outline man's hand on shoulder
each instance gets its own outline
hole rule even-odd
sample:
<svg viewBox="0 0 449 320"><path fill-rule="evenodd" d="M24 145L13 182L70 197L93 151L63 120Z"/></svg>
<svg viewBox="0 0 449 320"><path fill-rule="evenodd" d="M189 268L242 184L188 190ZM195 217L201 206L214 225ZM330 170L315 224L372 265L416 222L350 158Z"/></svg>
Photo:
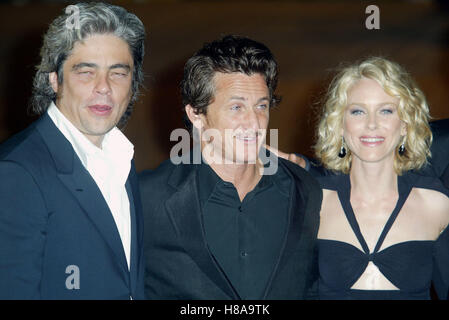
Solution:
<svg viewBox="0 0 449 320"><path fill-rule="evenodd" d="M305 160L301 157L293 153L286 153L274 148L269 146L270 145L265 145L265 148L271 152L272 152L278 156L279 157L283 158L292 162L304 168L306 167L306 164Z"/></svg>

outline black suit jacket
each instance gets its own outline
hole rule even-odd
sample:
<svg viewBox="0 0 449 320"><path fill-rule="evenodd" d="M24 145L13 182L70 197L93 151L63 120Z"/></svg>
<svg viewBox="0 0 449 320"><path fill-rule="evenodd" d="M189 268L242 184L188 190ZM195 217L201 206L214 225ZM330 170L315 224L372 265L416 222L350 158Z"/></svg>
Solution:
<svg viewBox="0 0 449 320"><path fill-rule="evenodd" d="M77 156L70 143L57 128L46 112L25 130L8 140L0 146L0 299L117 299L144 299L143 276L143 223L137 177L133 162L126 185L130 203L131 225L131 264L129 272L119 233L108 206L95 182ZM70 266L77 266L79 273L79 288L67 287L67 280L71 273L66 270Z"/></svg>
<svg viewBox="0 0 449 320"><path fill-rule="evenodd" d="M140 182L144 214L145 232L144 247L146 263L145 288L146 297L150 299L211 299L216 300L241 299L206 244L198 193L198 182L197 165L174 165L168 160L155 170L141 173ZM302 299L313 296L316 292L313 288L318 276L316 241L319 223L319 214L322 197L322 192L318 184L305 170L287 160L279 159L279 163L292 178L289 217L287 232L284 239L283 247L264 293L263 299Z"/></svg>
<svg viewBox="0 0 449 320"><path fill-rule="evenodd" d="M430 160L431 166L430 166L433 170L435 175L441 179L447 188L449 188L449 119L444 119L431 122L431 127L433 134L434 139L431 148L432 156Z"/></svg>

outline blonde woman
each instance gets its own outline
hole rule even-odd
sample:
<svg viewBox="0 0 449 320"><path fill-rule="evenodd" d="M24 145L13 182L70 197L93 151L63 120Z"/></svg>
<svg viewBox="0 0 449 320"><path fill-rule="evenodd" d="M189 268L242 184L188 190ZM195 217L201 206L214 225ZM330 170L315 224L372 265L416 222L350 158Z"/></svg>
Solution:
<svg viewBox="0 0 449 320"><path fill-rule="evenodd" d="M428 122L429 112L425 97L404 69L397 64L382 58L373 57L344 68L339 72L330 85L318 129L318 140L314 147L316 156L325 168L338 174L319 178L323 189L323 200L318 238L320 275L319 290L321 299L429 299L432 277L437 280L438 292L441 298L446 298L447 288L445 267L449 269L448 231L445 231L449 221L449 192L437 178L420 175L414 172L426 164L432 137Z"/></svg>

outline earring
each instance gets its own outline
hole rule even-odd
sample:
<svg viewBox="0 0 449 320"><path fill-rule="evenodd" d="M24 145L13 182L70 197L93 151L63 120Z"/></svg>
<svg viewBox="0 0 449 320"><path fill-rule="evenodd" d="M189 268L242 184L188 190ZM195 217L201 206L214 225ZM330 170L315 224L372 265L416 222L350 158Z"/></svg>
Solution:
<svg viewBox="0 0 449 320"><path fill-rule="evenodd" d="M405 150L404 142L402 142L402 144L400 146L398 151L399 155L403 156L402 155L404 154Z"/></svg>
<svg viewBox="0 0 449 320"><path fill-rule="evenodd" d="M346 150L344 146L344 139L342 135L342 141L340 151L338 155L340 158L344 158L346 155Z"/></svg>

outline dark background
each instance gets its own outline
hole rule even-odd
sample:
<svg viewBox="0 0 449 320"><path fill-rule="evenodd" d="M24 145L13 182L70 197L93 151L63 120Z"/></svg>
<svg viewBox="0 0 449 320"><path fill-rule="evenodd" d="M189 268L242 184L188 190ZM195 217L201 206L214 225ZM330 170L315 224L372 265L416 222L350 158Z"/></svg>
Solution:
<svg viewBox="0 0 449 320"><path fill-rule="evenodd" d="M312 155L311 146L313 142L317 108L335 67L342 62L349 62L371 55L381 55L399 62L411 73L427 96L433 119L449 118L449 11L445 1L184 1L162 1L109 1L123 6L140 17L147 29L146 57L144 66L146 75L145 88L132 117L124 131L135 147L137 171L155 167L169 156L170 147L176 144L168 139L172 130L183 126L182 109L178 86L184 62L205 43L228 33L244 35L265 43L277 58L280 68L280 80L278 91L283 97L281 105L271 112L270 128L279 128L279 146L281 150ZM0 1L0 142L23 129L36 118L26 114L35 66L39 61L39 51L43 34L51 21L73 2L59 1L17 1ZM380 30L367 30L365 8L373 3L380 8Z"/></svg>

